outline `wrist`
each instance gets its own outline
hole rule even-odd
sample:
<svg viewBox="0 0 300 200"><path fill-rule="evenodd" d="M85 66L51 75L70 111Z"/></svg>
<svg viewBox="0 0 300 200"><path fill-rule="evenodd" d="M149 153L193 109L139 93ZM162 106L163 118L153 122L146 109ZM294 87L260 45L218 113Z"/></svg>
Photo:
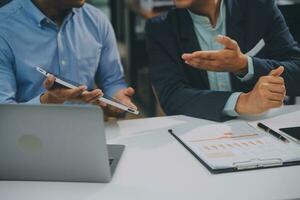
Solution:
<svg viewBox="0 0 300 200"><path fill-rule="evenodd" d="M237 75L244 75L248 73L248 57L246 55L242 54L240 57L239 61L240 59L240 61L238 65L239 67L237 71L236 72Z"/></svg>
<svg viewBox="0 0 300 200"><path fill-rule="evenodd" d="M248 93L241 93L237 101L235 109L237 113L241 115L246 114L250 113L249 112L249 98L250 94Z"/></svg>

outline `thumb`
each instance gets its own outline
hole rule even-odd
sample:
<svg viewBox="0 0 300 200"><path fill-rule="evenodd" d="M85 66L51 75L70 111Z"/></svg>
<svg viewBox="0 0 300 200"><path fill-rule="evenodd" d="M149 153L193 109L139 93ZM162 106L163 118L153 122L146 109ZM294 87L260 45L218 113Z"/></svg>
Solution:
<svg viewBox="0 0 300 200"><path fill-rule="evenodd" d="M53 75L49 75L45 81L44 82L44 87L48 90L50 90L52 86L53 86L55 81L55 77Z"/></svg>
<svg viewBox="0 0 300 200"><path fill-rule="evenodd" d="M133 96L135 92L133 88L132 87L128 87L130 88L125 89L125 93L124 91L125 95L129 96Z"/></svg>
<svg viewBox="0 0 300 200"><path fill-rule="evenodd" d="M216 41L221 44L224 45L224 46L226 49L237 50L239 47L237 42L226 36L220 35L219 34L216 38Z"/></svg>
<svg viewBox="0 0 300 200"><path fill-rule="evenodd" d="M284 68L285 67L281 66L277 68L276 69L271 71L269 74L269 76L273 76L277 77L281 75L284 71Z"/></svg>

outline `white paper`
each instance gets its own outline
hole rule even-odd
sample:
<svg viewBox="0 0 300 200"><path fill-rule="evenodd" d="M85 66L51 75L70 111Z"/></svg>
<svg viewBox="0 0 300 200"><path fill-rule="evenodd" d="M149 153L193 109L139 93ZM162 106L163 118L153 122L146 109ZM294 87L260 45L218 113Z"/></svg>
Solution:
<svg viewBox="0 0 300 200"><path fill-rule="evenodd" d="M300 146L295 146L291 144L283 142L250 126L244 122L236 122L229 125L223 124L211 125L197 128L185 134L178 136L186 145L194 151L197 155L214 169L219 169L235 167L244 163L275 161L282 162L300 160Z"/></svg>
<svg viewBox="0 0 300 200"><path fill-rule="evenodd" d="M150 118L133 120L119 121L118 124L120 128L121 133L124 134L129 134L142 133L148 131L165 128L168 128L173 127L177 125L183 124L186 122L184 121L178 120L167 117L160 117L156 118Z"/></svg>

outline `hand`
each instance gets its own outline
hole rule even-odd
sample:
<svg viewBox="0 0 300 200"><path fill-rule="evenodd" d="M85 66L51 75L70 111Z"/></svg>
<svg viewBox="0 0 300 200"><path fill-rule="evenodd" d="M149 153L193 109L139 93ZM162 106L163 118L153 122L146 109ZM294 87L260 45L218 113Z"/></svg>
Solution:
<svg viewBox="0 0 300 200"><path fill-rule="evenodd" d="M242 93L239 98L236 105L236 109L237 113L249 115L258 114L262 113L272 108L276 108L282 106L284 98L286 94L285 84L284 83L284 79L280 76L284 71L284 67L279 67L276 69L271 71L268 76L261 77L257 83L252 91L248 93Z"/></svg>
<svg viewBox="0 0 300 200"><path fill-rule="evenodd" d="M248 69L248 61L247 56L242 53L239 47L237 42L233 40L226 36L219 35L216 39L217 42L224 45L225 48L223 50L213 51L197 51L190 54L183 54L182 59L188 64L196 68L197 68L209 71L224 72L231 72L240 75L246 74Z"/></svg>
<svg viewBox="0 0 300 200"><path fill-rule="evenodd" d="M129 87L129 88L122 89L116 92L116 94L112 97L124 104L131 108L136 109L137 109L136 105L133 104L131 100L131 98L134 94L135 92L133 88ZM120 116L120 114L124 113L124 111L116 108L112 106L108 106L108 109L106 113L107 115L116 117Z"/></svg>
<svg viewBox="0 0 300 200"><path fill-rule="evenodd" d="M81 86L77 88L73 89L59 88L52 88L52 87L55 82L55 77L51 74L44 82L44 86L47 90L47 92L42 95L40 99L42 104L61 104L65 102L65 101L74 102L83 102L91 104L98 104L102 106L106 106L106 104L101 102L101 104L98 99L103 95L103 94L101 90L97 89L90 92L86 91L87 87L85 86Z"/></svg>

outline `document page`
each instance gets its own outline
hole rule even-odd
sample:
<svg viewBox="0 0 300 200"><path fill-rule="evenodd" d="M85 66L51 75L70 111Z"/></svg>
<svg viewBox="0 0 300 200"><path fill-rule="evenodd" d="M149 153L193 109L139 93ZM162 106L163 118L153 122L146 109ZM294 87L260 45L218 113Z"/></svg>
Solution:
<svg viewBox="0 0 300 200"><path fill-rule="evenodd" d="M266 163L283 162L300 160L300 146L291 146L265 133L255 129L244 122L237 122L229 125L223 124L211 125L197 128L185 134L178 136L182 141L213 169L220 169L236 167L243 164L251 164L255 163L259 164Z"/></svg>

